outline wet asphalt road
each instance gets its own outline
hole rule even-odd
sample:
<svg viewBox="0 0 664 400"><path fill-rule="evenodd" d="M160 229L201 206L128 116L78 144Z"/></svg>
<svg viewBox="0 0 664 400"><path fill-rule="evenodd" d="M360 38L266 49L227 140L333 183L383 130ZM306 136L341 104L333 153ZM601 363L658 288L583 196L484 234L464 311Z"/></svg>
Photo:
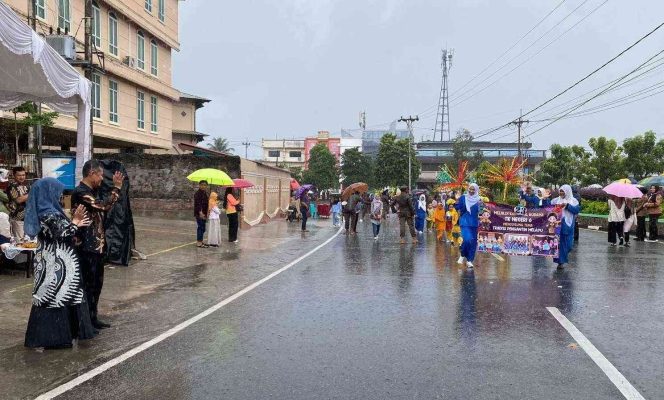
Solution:
<svg viewBox="0 0 664 400"><path fill-rule="evenodd" d="M542 398L547 399L623 399L619 391L544 307L557 307L647 399L664 398L664 346L660 338L664 322L663 262L664 244L637 243L633 248L607 248L605 234L582 231L580 247L571 255L571 267L558 273L549 260L514 257L502 261L488 255L479 255L474 272L455 264L459 253L425 234L418 245L398 245L396 220L387 222L379 241L372 240L370 223L364 224L358 237L339 236L318 252L204 319L59 397L69 399L260 399L264 398L297 399L325 398L342 399L431 398L456 399ZM295 259L298 240L274 249L264 262L278 268ZM299 248L300 255L334 232L330 227L315 228ZM205 309L204 302L196 302L190 316ZM167 315L171 304L163 303L158 313ZM138 343L165 330L160 326L153 335L142 335ZM242 254L238 268L251 259ZM297 240L300 234L291 226L288 230ZM179 292L180 302L186 302L187 292ZM103 355L87 367L92 368L101 362ZM144 310L148 320L152 310Z"/></svg>

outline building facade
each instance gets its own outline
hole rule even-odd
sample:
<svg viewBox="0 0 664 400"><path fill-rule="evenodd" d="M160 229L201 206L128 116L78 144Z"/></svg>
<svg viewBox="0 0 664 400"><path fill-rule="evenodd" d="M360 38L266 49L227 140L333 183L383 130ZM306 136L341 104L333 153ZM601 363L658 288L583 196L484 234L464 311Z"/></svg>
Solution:
<svg viewBox="0 0 664 400"><path fill-rule="evenodd" d="M424 141L416 144L417 152L417 157L421 164L421 170L419 178L417 182L421 187L436 183L436 176L442 165L454 161L453 152L454 141ZM470 147L469 153L471 157L479 153L483 159L494 164L504 158L510 159L518 156L518 147L517 143L496 143L485 141L473 141ZM521 150L522 157L527 161L523 171L527 174L533 173L537 171L540 163L546 159L546 150L538 150L532 149L532 143L521 143Z"/></svg>
<svg viewBox="0 0 664 400"><path fill-rule="evenodd" d="M305 164L305 160L304 156L305 152L305 140L273 139L262 139L262 145L263 155L262 160L266 163L273 166L280 166L288 168L304 168Z"/></svg>
<svg viewBox="0 0 664 400"><path fill-rule="evenodd" d="M396 135L397 139L407 139L409 136L409 130L404 130L391 129L387 130L363 130L362 135L362 148L364 153L373 156L371 157L376 157L378 153L379 148L382 137L389 133Z"/></svg>
<svg viewBox="0 0 664 400"><path fill-rule="evenodd" d="M319 144L323 143L332 154L338 162L340 161L341 147L341 138L335 137L330 137L329 131L319 131L316 137L309 137L305 138L304 144L305 150L305 170L308 166L308 162L310 158L311 149L315 146Z"/></svg>
<svg viewBox="0 0 664 400"><path fill-rule="evenodd" d="M194 141L201 137L182 132L195 132L195 127L177 118L194 100L173 87L171 60L173 50L179 50L178 21L179 0L93 0L91 25L92 35L93 62L99 68L92 74L93 124L93 145L96 152L108 149L125 150L161 149L173 150L173 131ZM69 35L74 37L77 54L74 60L69 61L74 65L80 65L85 37L85 0L36 0L36 31L48 39L53 34ZM76 140L76 121L74 117L62 115L58 117L53 127L44 129L43 146L64 150L74 149ZM4 0L20 15L25 16L27 21L29 0Z"/></svg>

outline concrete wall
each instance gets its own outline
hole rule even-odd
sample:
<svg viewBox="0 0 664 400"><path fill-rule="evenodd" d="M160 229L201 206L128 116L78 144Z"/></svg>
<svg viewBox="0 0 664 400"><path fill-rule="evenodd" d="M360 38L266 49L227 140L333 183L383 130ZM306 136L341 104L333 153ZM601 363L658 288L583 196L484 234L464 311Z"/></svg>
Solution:
<svg viewBox="0 0 664 400"><path fill-rule="evenodd" d="M225 171L233 178L238 178L240 174L240 157L206 157L190 155L121 154L100 154L95 156L99 159L110 159L122 162L127 170L132 183L130 195L134 199L154 199L154 202L134 201L132 207L137 208L142 203L149 208L180 208L187 204L193 210L193 196L198 184L185 179L193 171L203 168L216 168Z"/></svg>
<svg viewBox="0 0 664 400"><path fill-rule="evenodd" d="M192 217L193 199L198 183L190 182L185 178L192 172L201 168L216 168L225 171L233 178L241 177L252 182L256 186L241 190L240 199L244 209L242 216L242 227L246 228L281 217L288 207L290 196L290 175L288 171L237 157L207 157L191 155L123 154L97 154L95 158L116 160L123 163L130 177L132 184L130 193L133 211L138 215L155 214L184 218ZM221 194L222 188L211 188ZM225 223L225 218L222 214L222 223Z"/></svg>
<svg viewBox="0 0 664 400"><path fill-rule="evenodd" d="M290 191L290 175L288 171L241 158L241 177L254 183L255 187L242 190L241 200L244 207L243 218L243 224L245 227L267 222L272 219L279 218L288 207Z"/></svg>

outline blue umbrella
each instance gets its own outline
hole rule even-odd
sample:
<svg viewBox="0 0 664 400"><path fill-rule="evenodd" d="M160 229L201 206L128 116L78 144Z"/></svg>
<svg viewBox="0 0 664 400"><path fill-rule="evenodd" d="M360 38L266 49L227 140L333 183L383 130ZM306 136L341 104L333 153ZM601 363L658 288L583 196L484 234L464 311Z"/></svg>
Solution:
<svg viewBox="0 0 664 400"><path fill-rule="evenodd" d="M661 175L657 176L652 176L644 179L639 182L640 185L647 187L652 186L650 185L664 186L664 175Z"/></svg>
<svg viewBox="0 0 664 400"><path fill-rule="evenodd" d="M313 185L309 184L305 184L303 185L302 185L295 191L294 196L296 199L300 199L303 194L307 192L313 188Z"/></svg>

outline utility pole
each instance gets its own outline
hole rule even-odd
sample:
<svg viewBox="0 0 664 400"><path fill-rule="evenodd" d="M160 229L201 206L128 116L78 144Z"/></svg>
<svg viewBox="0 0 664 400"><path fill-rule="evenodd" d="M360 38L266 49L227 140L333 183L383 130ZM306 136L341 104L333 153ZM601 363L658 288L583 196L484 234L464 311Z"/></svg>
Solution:
<svg viewBox="0 0 664 400"><path fill-rule="evenodd" d="M92 30L93 8L92 0L85 0L84 19L85 26L84 41L85 65L84 63L85 77L92 82L92 72L94 68L92 56ZM94 150L93 142L94 126L94 116L92 112L90 114L90 143L89 145L90 157L94 158L93 154ZM77 168L82 168L82 166L77 166Z"/></svg>
<svg viewBox="0 0 664 400"><path fill-rule="evenodd" d="M414 117L410 116L407 118L402 117L397 121L402 122L406 122L409 131L408 142L409 146L408 153L408 184L409 192L412 188L412 168L411 164L412 164L411 158L412 146L412 139L413 135L412 128L412 123L415 121L419 121L419 117L417 115Z"/></svg>
<svg viewBox="0 0 664 400"><path fill-rule="evenodd" d="M242 145L245 146L245 159L248 159L248 148L250 145L250 141L249 143L248 139L244 139L246 140L242 142Z"/></svg>
<svg viewBox="0 0 664 400"><path fill-rule="evenodd" d="M527 124L531 121L527 120L523 120L522 115L522 111L521 109L519 119L514 121L509 124L517 127L518 134L517 147L518 157L519 163L522 159L522 152L521 131L522 125Z"/></svg>

